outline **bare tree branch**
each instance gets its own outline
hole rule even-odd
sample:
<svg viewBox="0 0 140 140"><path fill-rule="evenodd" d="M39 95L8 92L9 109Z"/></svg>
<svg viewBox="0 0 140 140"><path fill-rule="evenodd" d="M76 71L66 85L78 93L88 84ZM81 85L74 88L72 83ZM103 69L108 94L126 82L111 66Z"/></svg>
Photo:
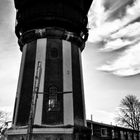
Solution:
<svg viewBox="0 0 140 140"><path fill-rule="evenodd" d="M117 119L117 123L122 125L126 127L133 128L131 129L139 130L140 126L140 102L137 98L136 96L132 95L128 95L123 99L122 98L121 102L119 110L119 116L118 114L116 121Z"/></svg>

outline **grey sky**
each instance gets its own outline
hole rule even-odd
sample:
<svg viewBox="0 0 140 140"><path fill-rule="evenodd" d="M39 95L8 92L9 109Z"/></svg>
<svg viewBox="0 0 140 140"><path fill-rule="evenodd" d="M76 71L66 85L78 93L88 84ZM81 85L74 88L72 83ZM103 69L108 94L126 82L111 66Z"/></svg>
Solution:
<svg viewBox="0 0 140 140"><path fill-rule="evenodd" d="M106 0L95 0L92 6L93 12L92 9L89 15L90 15L90 24L91 28L90 32L89 41L93 42L97 44L102 43L102 45L97 45L101 47L100 48L99 51L106 52L111 52L115 51L119 54L113 60L112 58L107 60L103 65L98 68L98 70L106 71L119 76L131 76L140 73L140 60L139 56L140 50L139 44L140 46L140 39L139 34L140 23L138 19L140 18L140 2L139 0L133 1L134 0L129 0L117 1L113 3L109 0L105 1ZM108 20L111 18L113 20ZM92 14L92 13L96 13L97 14Z"/></svg>

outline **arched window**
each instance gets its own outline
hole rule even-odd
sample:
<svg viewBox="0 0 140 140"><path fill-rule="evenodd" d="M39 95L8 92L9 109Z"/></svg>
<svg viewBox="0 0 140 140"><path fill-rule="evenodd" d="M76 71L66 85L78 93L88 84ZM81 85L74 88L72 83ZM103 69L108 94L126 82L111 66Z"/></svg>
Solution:
<svg viewBox="0 0 140 140"><path fill-rule="evenodd" d="M59 111L60 107L59 109L59 103L57 99L57 88L55 86L51 86L50 88L49 86L49 93L48 102L48 106L47 111L50 111L48 112L53 111Z"/></svg>

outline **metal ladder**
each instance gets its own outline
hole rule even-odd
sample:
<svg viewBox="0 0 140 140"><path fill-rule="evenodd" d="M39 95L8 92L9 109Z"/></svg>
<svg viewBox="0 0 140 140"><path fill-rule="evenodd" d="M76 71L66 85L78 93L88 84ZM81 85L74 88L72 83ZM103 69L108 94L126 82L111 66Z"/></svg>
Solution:
<svg viewBox="0 0 140 140"><path fill-rule="evenodd" d="M34 81L33 90L31 103L31 107L29 116L28 125L27 131L26 140L31 140L32 138L33 127L35 115L36 109L37 100L38 96L39 89L41 76L42 69L41 65L41 61L38 61L37 66L35 77Z"/></svg>

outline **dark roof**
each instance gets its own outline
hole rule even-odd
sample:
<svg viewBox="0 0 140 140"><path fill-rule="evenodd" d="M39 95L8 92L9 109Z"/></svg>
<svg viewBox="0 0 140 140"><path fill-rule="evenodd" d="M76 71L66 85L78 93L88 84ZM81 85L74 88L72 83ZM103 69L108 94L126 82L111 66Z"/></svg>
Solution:
<svg viewBox="0 0 140 140"><path fill-rule="evenodd" d="M111 128L115 128L121 130L122 130L126 131L124 130L129 131L137 131L138 133L138 130L134 130L130 128L123 127L115 125L107 124L93 121L89 120L87 120L87 124L88 123L99 125L105 127ZM140 132L140 131L139 130L139 132Z"/></svg>

